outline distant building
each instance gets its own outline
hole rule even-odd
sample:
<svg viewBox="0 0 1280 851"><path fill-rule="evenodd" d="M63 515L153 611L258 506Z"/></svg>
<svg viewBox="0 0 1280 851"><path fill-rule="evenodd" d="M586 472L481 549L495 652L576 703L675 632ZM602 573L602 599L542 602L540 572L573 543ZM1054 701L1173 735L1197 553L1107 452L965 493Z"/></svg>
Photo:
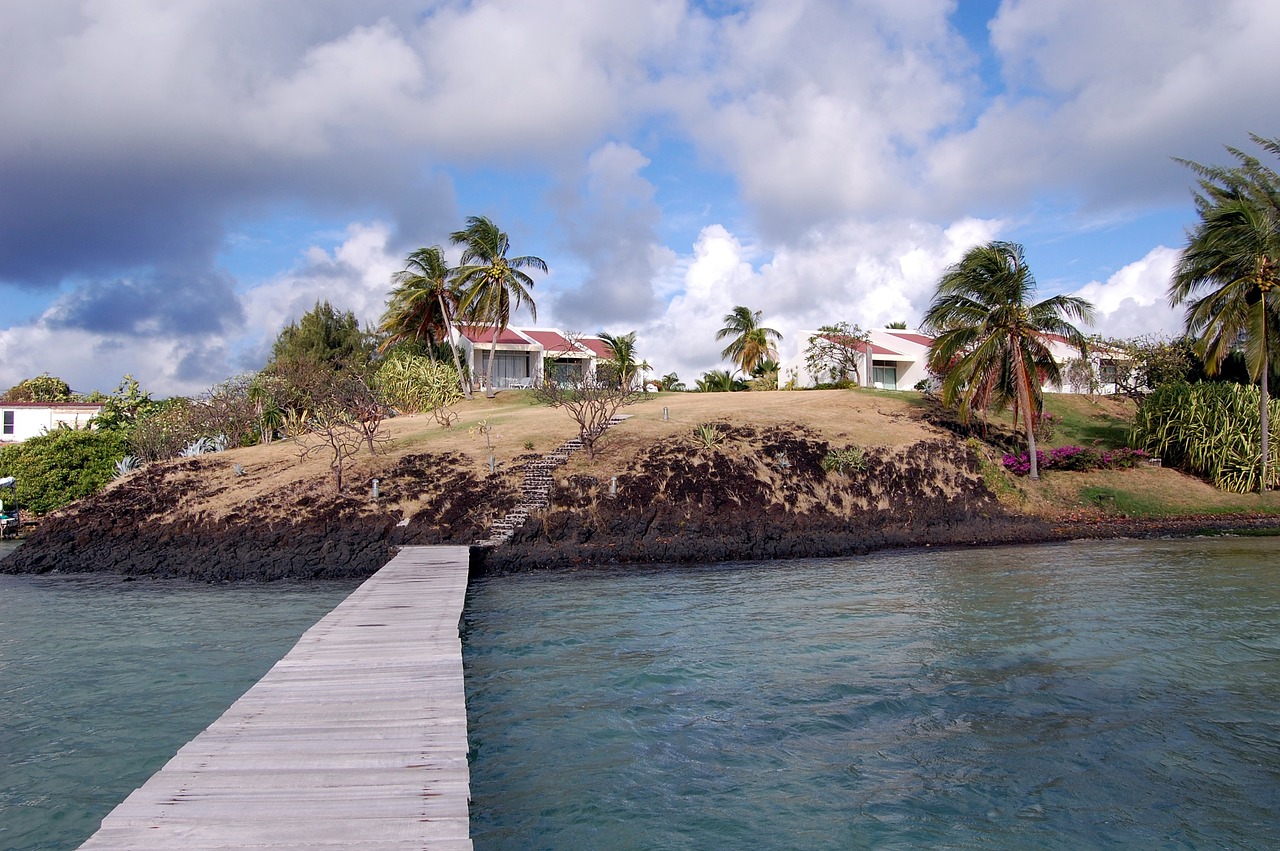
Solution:
<svg viewBox="0 0 1280 851"><path fill-rule="evenodd" d="M0 404L0 443L21 442L61 427L80 429L90 427L90 420L102 412L103 404L75 403L13 402Z"/></svg>
<svg viewBox="0 0 1280 851"><path fill-rule="evenodd" d="M553 370L553 377L569 378L593 375L598 361L610 359L606 344L598 336L572 334L558 329L511 327L499 331L492 369L489 362L494 329L475 326L457 326L455 330L455 341L477 387L487 387L486 381L491 378L493 389L528 388L540 383L546 370Z"/></svg>
<svg viewBox="0 0 1280 851"><path fill-rule="evenodd" d="M927 365L928 350L933 341L932 337L917 330L907 329L872 329L867 332L869 340L855 347L860 381L865 386L892 390L913 389L922 381L930 380ZM1118 367L1123 363L1124 353L1106 347L1090 346L1089 359L1104 393L1114 392ZM1071 361L1080 358L1079 350L1058 334L1048 334L1051 354L1064 372ZM1043 389L1052 392L1062 392L1064 387L1047 383ZM818 335L817 330L801 333L804 340ZM827 379L816 376L808 376L812 383Z"/></svg>

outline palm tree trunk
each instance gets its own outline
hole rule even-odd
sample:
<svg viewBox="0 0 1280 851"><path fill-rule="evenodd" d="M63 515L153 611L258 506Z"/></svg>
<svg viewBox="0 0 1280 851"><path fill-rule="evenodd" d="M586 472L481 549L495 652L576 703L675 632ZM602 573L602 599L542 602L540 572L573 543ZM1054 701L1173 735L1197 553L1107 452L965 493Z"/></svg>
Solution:
<svg viewBox="0 0 1280 851"><path fill-rule="evenodd" d="M465 399L469 401L472 397L468 380L462 369L458 348L453 341L453 330L451 317L443 297L442 292L438 291L437 294L445 323L446 333L456 369L458 374L462 391Z"/></svg>
<svg viewBox="0 0 1280 851"><path fill-rule="evenodd" d="M1029 479L1034 480L1039 480L1037 450L1034 432L1034 419L1029 381L1025 360L1021 356L1021 352L1018 352L1019 376L1019 396L1022 403L1029 450Z"/></svg>
<svg viewBox="0 0 1280 851"><path fill-rule="evenodd" d="M1259 487L1259 493L1263 493L1267 490L1269 465L1269 341L1267 337L1266 289L1262 289L1261 296L1262 332L1262 365L1260 391L1261 403L1260 417L1261 437L1261 471Z"/></svg>
<svg viewBox="0 0 1280 851"><path fill-rule="evenodd" d="M493 399L496 395L496 390L494 386L494 374L496 370L496 348L500 330L497 324L495 324L491 340L490 354L487 379L486 384L486 398Z"/></svg>

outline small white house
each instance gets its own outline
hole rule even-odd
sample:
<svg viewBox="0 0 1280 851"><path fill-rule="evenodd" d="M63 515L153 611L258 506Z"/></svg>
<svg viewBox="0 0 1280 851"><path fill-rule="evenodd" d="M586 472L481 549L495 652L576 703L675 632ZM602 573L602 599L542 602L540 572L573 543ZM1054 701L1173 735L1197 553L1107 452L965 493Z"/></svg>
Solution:
<svg viewBox="0 0 1280 851"><path fill-rule="evenodd" d="M15 402L11 403L0 403L0 443L21 442L61 427L80 429L89 427L91 419L102 412L102 404L70 403Z"/></svg>
<svg viewBox="0 0 1280 851"><path fill-rule="evenodd" d="M552 369L556 375L566 375L573 370L578 376L594 374L597 361L609 359L605 343L594 335L571 334L558 329L509 327L499 330L492 368L489 362L494 332L493 328L456 326L454 340L478 385L484 388L486 380L491 380L495 389L533 387L542 381L545 367Z"/></svg>

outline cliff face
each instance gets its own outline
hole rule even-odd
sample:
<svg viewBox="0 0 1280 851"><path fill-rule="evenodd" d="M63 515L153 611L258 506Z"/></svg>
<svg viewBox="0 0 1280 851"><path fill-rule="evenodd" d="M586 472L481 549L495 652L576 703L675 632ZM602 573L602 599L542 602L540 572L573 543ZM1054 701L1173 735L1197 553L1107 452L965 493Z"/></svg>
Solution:
<svg viewBox="0 0 1280 851"><path fill-rule="evenodd" d="M798 423L758 428L721 424L710 446L682 436L657 440L631 458L611 494L611 482L581 472L558 477L549 509L534 514L509 543L485 553L484 569L505 571L618 562L681 562L824 556L911 544L1013 541L1044 534L1043 524L1007 515L980 480L976 459L955 441L933 440L900 449L866 449L844 473L824 471L822 462L835 447ZM248 500L233 499L239 485L224 459L208 456L149 466L98 495L45 519L34 535L2 564L3 571L24 573L105 571L131 575L179 576L208 581L359 577L372 573L388 560L394 547L407 544L467 544L482 538L489 522L510 510L518 500L519 464L492 475L477 476L475 460L456 453L405 455L379 469L380 497L335 496L328 478L282 480L278 488L258 486Z"/></svg>

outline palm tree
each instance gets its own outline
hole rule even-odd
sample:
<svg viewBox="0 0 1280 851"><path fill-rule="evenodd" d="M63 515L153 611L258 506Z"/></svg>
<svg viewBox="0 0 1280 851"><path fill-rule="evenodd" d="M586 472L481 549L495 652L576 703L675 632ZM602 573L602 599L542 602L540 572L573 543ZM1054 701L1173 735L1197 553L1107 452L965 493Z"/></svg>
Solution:
<svg viewBox="0 0 1280 851"><path fill-rule="evenodd" d="M458 311L483 328L492 328L486 396L492 398L495 394L492 377L496 362L496 348L499 335L509 325L512 309L528 303L532 317L536 320L536 305L530 292L535 283L523 269L533 269L546 273L548 269L546 262L535 256L507 257L510 238L486 217L470 216L464 229L451 234L452 243L463 247L461 265L454 271L455 283L460 293Z"/></svg>
<svg viewBox="0 0 1280 851"><path fill-rule="evenodd" d="M611 364L616 372L621 387L630 388L634 383L637 375L651 368L647 361L636 361L636 331L615 336L601 331L598 336L605 344L611 355Z"/></svg>
<svg viewBox="0 0 1280 851"><path fill-rule="evenodd" d="M685 391L686 386L675 371L664 375L655 382L657 384L660 391L675 392Z"/></svg>
<svg viewBox="0 0 1280 851"><path fill-rule="evenodd" d="M733 338L720 355L734 362L741 370L744 375L750 375L756 364L763 359L777 359L777 350L774 341L780 341L783 337L778 331L761 325L762 311L753 312L745 306L736 306L724 319L725 326L715 335L717 340Z"/></svg>
<svg viewBox="0 0 1280 851"><path fill-rule="evenodd" d="M1049 334L1061 336L1083 351L1086 337L1063 316L1092 323L1093 306L1079 297L1060 295L1032 304L1035 284L1019 244L997 241L974 247L944 273L923 323L925 328L937 335L928 352L929 369L943 376L942 397L945 404L958 406L966 421L975 404L998 411L1013 402L1015 426L1021 411L1027 437L1032 479L1039 479L1034 429L1041 402L1042 382L1061 383L1061 371L1051 352Z"/></svg>
<svg viewBox="0 0 1280 851"><path fill-rule="evenodd" d="M1280 175L1251 156L1233 148L1227 149L1241 164L1233 168L1209 167L1180 159L1200 176L1200 191L1194 194L1200 222L1191 230L1168 291L1171 306L1186 305L1186 332L1195 339L1195 350L1211 376L1217 373L1225 359L1243 338L1245 360L1251 380L1260 382L1260 462L1259 491L1265 491L1269 483L1269 381L1274 352L1280 342L1280 311L1270 293L1280 281ZM1252 135L1253 141L1272 153L1280 155L1280 141Z"/></svg>
<svg viewBox="0 0 1280 851"><path fill-rule="evenodd" d="M457 347L453 342L453 315L458 296L450 284L452 273L439 246L414 250L406 259L405 268L392 276L394 287L378 330L388 335L381 347L382 351L399 342L408 341L426 342L430 358L434 361L434 342L442 337L449 343L464 395L469 401L471 394L469 384L463 371Z"/></svg>

